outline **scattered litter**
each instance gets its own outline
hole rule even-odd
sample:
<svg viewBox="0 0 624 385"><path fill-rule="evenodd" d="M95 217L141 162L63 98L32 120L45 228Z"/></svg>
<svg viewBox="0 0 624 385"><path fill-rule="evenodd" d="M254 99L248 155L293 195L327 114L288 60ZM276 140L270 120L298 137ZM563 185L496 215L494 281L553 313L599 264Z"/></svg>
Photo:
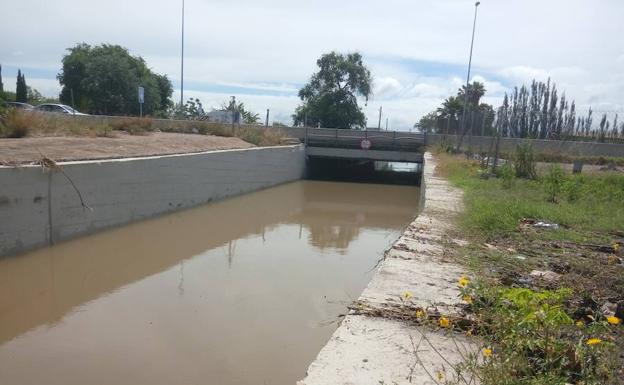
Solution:
<svg viewBox="0 0 624 385"><path fill-rule="evenodd" d="M605 302L600 309L603 315L607 317L610 316L614 316L616 313L618 306L617 304L610 302Z"/></svg>
<svg viewBox="0 0 624 385"><path fill-rule="evenodd" d="M527 257L523 255L519 255L521 254L515 256L515 258L519 260L523 260L523 261L527 259Z"/></svg>
<svg viewBox="0 0 624 385"><path fill-rule="evenodd" d="M553 271L548 271L535 270L531 271L530 276L534 278L538 278L548 282L555 282L559 280L560 278L560 274L556 273Z"/></svg>
<svg viewBox="0 0 624 385"><path fill-rule="evenodd" d="M464 247L468 245L470 243L464 240L458 239L452 239L453 242L457 245L461 247Z"/></svg>
<svg viewBox="0 0 624 385"><path fill-rule="evenodd" d="M498 248L497 247L493 245L488 243L484 243L484 245L487 249L492 250L498 250Z"/></svg>
<svg viewBox="0 0 624 385"><path fill-rule="evenodd" d="M540 229L544 229L555 230L560 228L559 224L528 218L523 218L520 223L521 227L531 227Z"/></svg>

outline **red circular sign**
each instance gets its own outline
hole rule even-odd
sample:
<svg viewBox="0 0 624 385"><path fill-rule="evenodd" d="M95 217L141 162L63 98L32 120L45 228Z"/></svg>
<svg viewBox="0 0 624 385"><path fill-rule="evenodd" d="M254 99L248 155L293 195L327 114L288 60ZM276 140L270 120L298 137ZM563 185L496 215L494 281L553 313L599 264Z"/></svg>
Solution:
<svg viewBox="0 0 624 385"><path fill-rule="evenodd" d="M370 149L370 148L372 144L370 140L368 139L363 139L360 144L362 149L366 150Z"/></svg>

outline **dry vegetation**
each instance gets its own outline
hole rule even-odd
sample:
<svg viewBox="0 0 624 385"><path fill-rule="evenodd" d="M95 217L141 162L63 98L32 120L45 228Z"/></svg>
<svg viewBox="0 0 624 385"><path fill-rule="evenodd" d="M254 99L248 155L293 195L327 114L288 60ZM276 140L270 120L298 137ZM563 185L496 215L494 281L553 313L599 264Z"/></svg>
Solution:
<svg viewBox="0 0 624 385"><path fill-rule="evenodd" d="M237 137L249 143L260 146L273 146L283 144L286 139L285 133L279 129L250 126L239 126L204 122L188 121L158 121L158 125L152 118L110 118L71 116L66 116L54 114L46 114L13 109L0 112L0 137L11 138L50 136L115 137L115 131L123 131L131 135L147 135L155 131L189 133L227 137Z"/></svg>

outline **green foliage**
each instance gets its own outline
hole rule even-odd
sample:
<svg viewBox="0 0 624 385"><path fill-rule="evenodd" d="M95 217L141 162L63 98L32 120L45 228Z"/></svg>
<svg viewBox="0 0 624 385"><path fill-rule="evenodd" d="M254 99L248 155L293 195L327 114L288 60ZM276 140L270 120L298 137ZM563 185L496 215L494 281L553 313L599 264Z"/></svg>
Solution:
<svg viewBox="0 0 624 385"><path fill-rule="evenodd" d="M358 53L350 53L345 55L332 52L322 56L316 61L320 71L313 74L309 82L299 92L299 96L303 102L296 110L293 119L295 125L321 126L327 128L340 128L344 129L357 128L364 128L366 124L366 118L358 104L357 99L358 95L364 97L367 102L371 92L372 77L369 70L363 63L362 56Z"/></svg>
<svg viewBox="0 0 624 385"><path fill-rule="evenodd" d="M550 202L557 203L562 192L566 181L565 179L565 175L562 168L559 165L555 164L550 166L550 168L543 180L544 188Z"/></svg>
<svg viewBox="0 0 624 385"><path fill-rule="evenodd" d="M4 87L2 79L2 67L0 63L0 102L2 99L3 101L5 97L4 92Z"/></svg>
<svg viewBox="0 0 624 385"><path fill-rule="evenodd" d="M473 299L470 309L476 316L476 330L484 339L492 354L477 365L483 385L505 384L512 385L563 384L568 383L597 384L611 384L617 381L614 377L616 359L611 344L602 339L594 345L586 343L593 338L600 338L608 333L608 324L603 321L592 321L588 324L583 320L576 323L566 309L566 303L572 295L572 291L567 289L536 291L524 288L509 288L494 286L480 282L469 286L462 290L462 295Z"/></svg>
<svg viewBox="0 0 624 385"><path fill-rule="evenodd" d="M202 105L201 101L197 98L190 98L183 106L177 105L173 108L170 114L174 119L183 120L203 120L205 117L205 112Z"/></svg>
<svg viewBox="0 0 624 385"><path fill-rule="evenodd" d="M536 179L537 177L535 155L533 147L530 142L523 142L516 147L515 160L514 164L515 168L516 176L520 178L531 179Z"/></svg>
<svg viewBox="0 0 624 385"><path fill-rule="evenodd" d="M544 232L540 236L557 238L565 231L572 232L589 230L607 232L620 231L624 226L624 175L612 173L585 175L566 175L564 181L561 195L569 198L556 204L550 203L545 192L544 180L535 180L517 179L512 189L505 189L499 181L491 179L487 180L478 177L479 166L476 164L440 154L443 159L439 167L453 182L464 190L466 208L459 218L464 232L478 237L493 238L508 235L516 231L520 220L524 218L535 218L561 224L569 229Z"/></svg>
<svg viewBox="0 0 624 385"><path fill-rule="evenodd" d="M495 114L492 106L488 104L479 102L486 92L485 86L481 83L476 81L469 84L467 89L465 85L460 88L455 96L451 96L444 100L441 106L435 110L423 116L415 126L424 131L433 132L442 132L450 134L459 134L460 122L463 115L466 91L468 95L466 106L466 114L465 130L471 130L476 135L481 133L482 128L486 135L491 135L495 133L493 126L494 118Z"/></svg>
<svg viewBox="0 0 624 385"><path fill-rule="evenodd" d="M240 113L244 124L256 124L259 122L260 118L259 114L248 111L246 107L243 102L237 102L233 99L228 103L222 103L221 110L224 111L236 112Z"/></svg>
<svg viewBox="0 0 624 385"><path fill-rule="evenodd" d="M67 50L70 52L62 59L63 67L57 77L62 87L60 100L66 104L72 104L72 91L74 104L79 110L91 113L117 115L139 115L138 93L137 88L141 85L145 90L145 102L143 108L144 113L148 115L162 113L172 106L171 97L173 90L171 83L166 76L153 73L142 58L131 56L128 50L117 45L111 45L105 44L93 47L83 43Z"/></svg>
<svg viewBox="0 0 624 385"><path fill-rule="evenodd" d="M27 103L28 101L27 88L25 77L21 72L21 70L18 70L17 80L16 85L15 102Z"/></svg>
<svg viewBox="0 0 624 385"><path fill-rule="evenodd" d="M502 179L502 184L503 188L508 189L512 188L514 186L516 178L515 171L512 165L508 162L505 162L498 170L499 177Z"/></svg>

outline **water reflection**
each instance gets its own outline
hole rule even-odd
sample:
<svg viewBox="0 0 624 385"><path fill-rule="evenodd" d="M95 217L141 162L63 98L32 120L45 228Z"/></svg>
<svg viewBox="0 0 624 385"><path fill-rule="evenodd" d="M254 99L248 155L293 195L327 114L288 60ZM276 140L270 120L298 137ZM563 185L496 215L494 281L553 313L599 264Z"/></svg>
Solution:
<svg viewBox="0 0 624 385"><path fill-rule="evenodd" d="M419 191L414 187L311 182L297 182L89 236L16 257L0 260L0 383L94 383L90 375L101 374L101 383L119 383L120 378L133 383L195 383L209 374L217 377L207 383L251 383L252 375L275 379L276 383L293 381L332 331L311 326L341 310L328 305L324 297L357 296L369 279L365 274L388 243L416 212ZM186 367L189 382L167 377L166 371L176 371L175 367ZM235 374L237 361L254 361L244 374ZM127 366L140 370L138 377L123 377ZM281 370L283 360L292 360L292 368ZM171 357L169 349L183 351L186 355ZM271 360L264 354L283 349ZM124 362L118 355L120 351L128 352ZM28 368L34 364L37 374ZM78 376L75 370L87 372Z"/></svg>

